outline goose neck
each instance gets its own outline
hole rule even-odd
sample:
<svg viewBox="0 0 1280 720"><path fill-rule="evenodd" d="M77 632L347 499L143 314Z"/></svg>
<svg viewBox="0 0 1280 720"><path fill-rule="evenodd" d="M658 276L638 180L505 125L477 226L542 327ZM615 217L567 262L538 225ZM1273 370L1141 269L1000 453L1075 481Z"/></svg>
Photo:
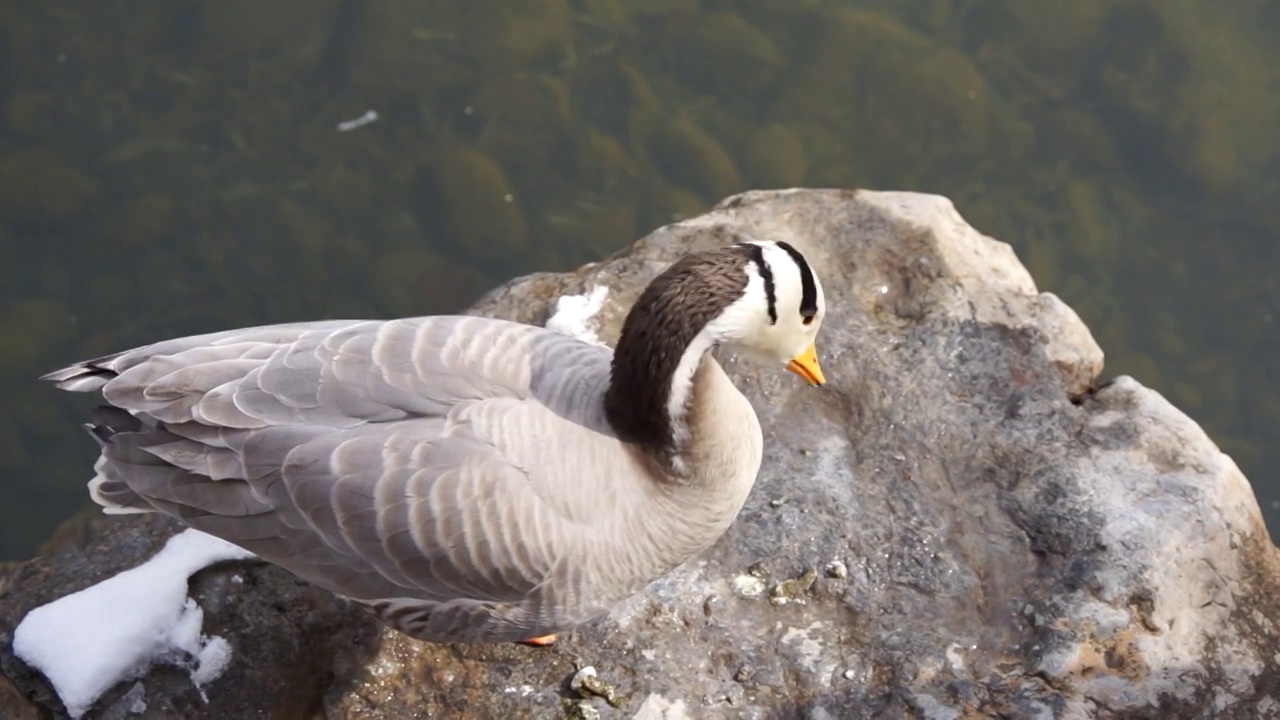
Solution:
<svg viewBox="0 0 1280 720"><path fill-rule="evenodd" d="M609 388L606 394L605 410L609 421L622 440L639 445L657 456L670 460L676 459L688 443L690 435L688 423L699 367L716 342L711 333L674 324L655 333L624 331L615 351Z"/></svg>

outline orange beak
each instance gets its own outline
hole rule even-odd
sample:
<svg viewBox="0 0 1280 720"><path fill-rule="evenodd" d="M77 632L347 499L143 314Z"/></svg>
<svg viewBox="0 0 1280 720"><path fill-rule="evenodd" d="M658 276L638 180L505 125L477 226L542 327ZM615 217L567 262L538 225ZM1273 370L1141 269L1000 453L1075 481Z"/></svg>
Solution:
<svg viewBox="0 0 1280 720"><path fill-rule="evenodd" d="M816 348L812 343L805 351L788 362L786 369L802 378L812 386L819 386L825 384L825 379L816 356Z"/></svg>

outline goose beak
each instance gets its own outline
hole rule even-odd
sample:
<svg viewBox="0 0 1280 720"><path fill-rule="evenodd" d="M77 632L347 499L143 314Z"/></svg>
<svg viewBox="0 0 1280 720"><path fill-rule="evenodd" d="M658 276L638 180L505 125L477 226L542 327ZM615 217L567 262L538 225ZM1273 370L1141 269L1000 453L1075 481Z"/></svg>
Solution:
<svg viewBox="0 0 1280 720"><path fill-rule="evenodd" d="M819 386L825 384L825 379L817 359L815 345L811 344L805 351L788 362L786 369L802 378L812 386Z"/></svg>

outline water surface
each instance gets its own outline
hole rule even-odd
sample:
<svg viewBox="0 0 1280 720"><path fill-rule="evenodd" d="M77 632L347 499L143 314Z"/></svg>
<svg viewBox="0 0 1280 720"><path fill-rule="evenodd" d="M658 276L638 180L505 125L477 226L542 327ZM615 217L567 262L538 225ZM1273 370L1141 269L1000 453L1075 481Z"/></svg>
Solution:
<svg viewBox="0 0 1280 720"><path fill-rule="evenodd" d="M1160 391L1200 422L1252 479L1272 528L1280 528L1280 256L1280 6L1270 0L1084 0L755 0L688 2L672 0L326 0L130 2L9 0L0 7L0 333L0 394L0 559L29 556L58 523L83 508L95 447L77 427L89 402L34 383L33 377L71 361L179 334L280 321L453 312L515 273L565 269L620 249L648 231L743 189L805 185L919 190L947 194L978 229L1012 243L1043 289L1055 291L1080 312L1107 353L1107 374L1128 373ZM337 125L371 111L377 121L343 133Z"/></svg>

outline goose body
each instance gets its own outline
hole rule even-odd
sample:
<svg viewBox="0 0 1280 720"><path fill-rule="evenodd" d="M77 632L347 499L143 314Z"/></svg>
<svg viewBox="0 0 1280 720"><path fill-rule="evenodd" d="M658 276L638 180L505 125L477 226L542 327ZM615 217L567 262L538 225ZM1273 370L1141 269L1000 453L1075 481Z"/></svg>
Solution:
<svg viewBox="0 0 1280 720"><path fill-rule="evenodd" d="M778 314L779 288L761 286L789 256L770 243L689 255L653 282L629 315L616 351L535 326L467 315L282 324L174 339L66 367L45 377L68 391L100 391L106 402L87 427L102 447L89 492L109 512L164 512L199 530L224 538L316 585L359 603L396 630L423 640L457 642L523 641L588 622L713 543L733 523L754 482L762 457L762 432L753 409L708 350L723 341L797 357L791 368L814 383L822 381L812 353L813 314L804 325L807 355L791 337L785 350L739 340L758 315ZM795 265L797 283L809 269Z"/></svg>

